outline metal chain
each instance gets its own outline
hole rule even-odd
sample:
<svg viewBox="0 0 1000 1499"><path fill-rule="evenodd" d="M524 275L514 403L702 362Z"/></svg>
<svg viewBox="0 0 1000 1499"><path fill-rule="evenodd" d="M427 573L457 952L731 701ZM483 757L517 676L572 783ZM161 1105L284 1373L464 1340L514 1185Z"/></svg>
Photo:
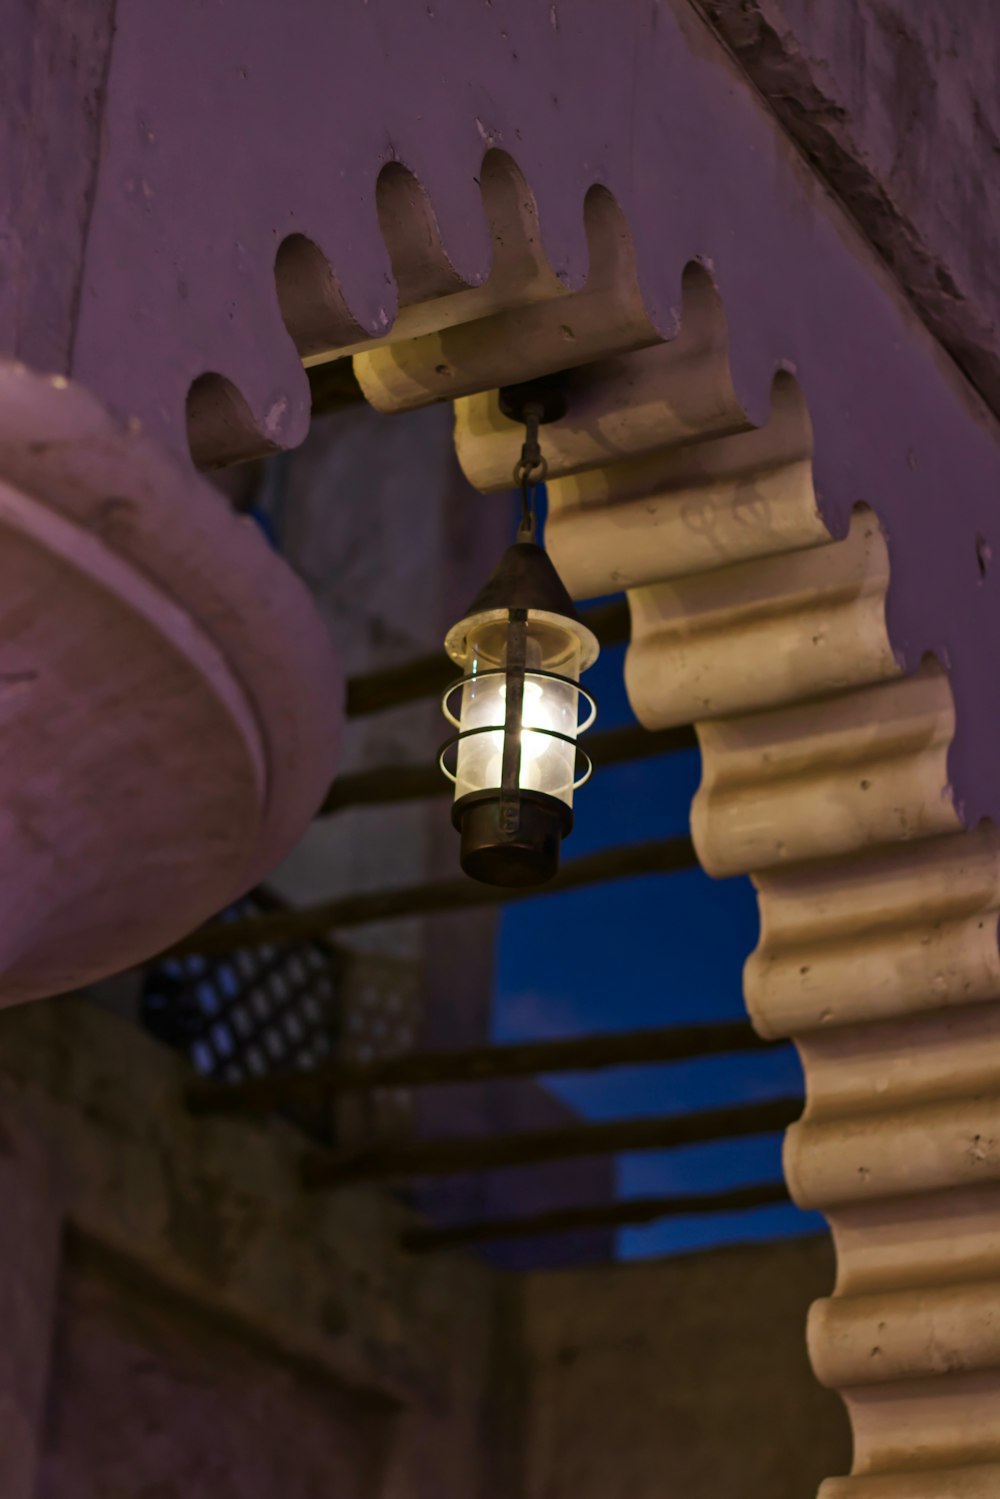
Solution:
<svg viewBox="0 0 1000 1499"><path fill-rule="evenodd" d="M525 406L524 417L526 435L519 459L512 473L521 493L521 519L518 532L518 540L534 542L536 534L535 493L538 485L546 480L547 463L540 450L539 431L542 407L533 403Z"/></svg>

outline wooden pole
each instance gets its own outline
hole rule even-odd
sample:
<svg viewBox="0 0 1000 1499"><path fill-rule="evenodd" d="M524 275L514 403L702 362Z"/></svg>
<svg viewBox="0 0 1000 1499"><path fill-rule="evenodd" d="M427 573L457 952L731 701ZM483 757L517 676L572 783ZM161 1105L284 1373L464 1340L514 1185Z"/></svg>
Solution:
<svg viewBox="0 0 1000 1499"><path fill-rule="evenodd" d="M453 787L436 764L427 765L382 766L343 776L333 783L317 815L323 817L352 806L375 805L452 795ZM652 732L635 723L592 735L583 742L597 770L607 766L685 750L697 746L697 740L693 728L685 726Z"/></svg>
<svg viewBox="0 0 1000 1499"><path fill-rule="evenodd" d="M350 807L381 805L452 795L454 788L436 763L407 765L387 765L347 774L334 781L316 815L323 818Z"/></svg>
<svg viewBox="0 0 1000 1499"><path fill-rule="evenodd" d="M758 1037L745 1020L607 1033L549 1041L491 1045L452 1051L408 1052L367 1062L339 1062L301 1072L280 1073L236 1083L200 1080L188 1088L187 1103L194 1113L265 1113L299 1098L386 1088L433 1086L678 1061L703 1056L764 1050L776 1044Z"/></svg>
<svg viewBox="0 0 1000 1499"><path fill-rule="evenodd" d="M628 1151L658 1150L784 1130L800 1116L803 1101L798 1097L783 1097L760 1103L734 1105L716 1109L672 1116L596 1123L576 1123L558 1128L507 1135L389 1142L311 1155L304 1160L303 1175L306 1186L334 1188L372 1181L481 1172L505 1167Z"/></svg>
<svg viewBox="0 0 1000 1499"><path fill-rule="evenodd" d="M396 665L348 679L346 690L346 713L350 719L402 706L441 694L459 674L454 663L440 651Z"/></svg>
<svg viewBox="0 0 1000 1499"><path fill-rule="evenodd" d="M400 1240L402 1248L418 1253L448 1249L471 1244L562 1234L583 1230L644 1225L673 1217L710 1215L739 1212L791 1202L784 1184L772 1183L722 1193L638 1198L587 1206L559 1209L524 1217L483 1220L439 1227L419 1227L403 1233Z"/></svg>
<svg viewBox="0 0 1000 1499"><path fill-rule="evenodd" d="M441 693L459 674L453 662L440 651L398 665L352 678L347 682L346 709L348 717L359 717L421 700ZM624 598L583 611L583 617L603 647L618 645L629 638L629 609Z"/></svg>
<svg viewBox="0 0 1000 1499"><path fill-rule="evenodd" d="M620 846L588 855L566 863L556 877L544 886L523 890L479 884L465 877L393 890L349 896L314 907L281 909L237 921L213 923L198 930L168 950L164 957L194 953L215 956L243 947L296 942L321 937L332 930L395 918L495 905L522 899L556 893L619 878L677 871L698 864L690 838L682 837Z"/></svg>

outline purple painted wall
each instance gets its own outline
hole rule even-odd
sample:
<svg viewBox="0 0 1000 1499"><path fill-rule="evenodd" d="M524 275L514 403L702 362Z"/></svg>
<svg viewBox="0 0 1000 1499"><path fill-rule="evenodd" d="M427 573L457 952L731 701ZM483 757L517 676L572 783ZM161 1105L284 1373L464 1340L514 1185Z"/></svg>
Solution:
<svg viewBox="0 0 1000 1499"><path fill-rule="evenodd" d="M114 0L8 0L3 9L4 43L0 56L0 245L4 270L0 280L0 343L19 358L43 370L66 372L70 363L88 229L98 171L103 101L113 33Z"/></svg>
<svg viewBox="0 0 1000 1499"><path fill-rule="evenodd" d="M957 799L968 822L1000 812L994 685L1000 673L1000 602L993 575L979 575L977 536L996 549L995 502L1000 474L995 428L847 219L827 195L686 0L541 5L522 0L404 7L381 0L331 10L319 0L292 0L286 5L152 7L120 0L72 373L181 447L187 386L206 369L221 372L240 388L264 436L280 445L300 442L308 423L307 383L279 313L273 285L274 253L288 233L305 232L323 249L360 328L383 334L394 315L394 287L376 218L373 187L381 165L396 158L410 167L430 194L451 263L471 283L486 276L491 258L476 178L485 148L497 145L514 155L538 200L545 253L562 279L577 286L588 271L581 202L592 182L606 183L628 215L649 312L666 335L674 333L681 267L694 256L711 268L728 308L736 389L755 421L765 417L774 370L792 367L805 388L816 427L818 484L826 516L838 533L859 501L873 505L887 531L894 565L888 617L895 647L910 668L929 650L948 663L959 707L952 766Z"/></svg>
<svg viewBox="0 0 1000 1499"><path fill-rule="evenodd" d="M183 1104L187 1067L131 1025L74 1000L55 1000L0 1014L0 1306L5 1318L0 1358L0 1491L5 1499L524 1499L617 1496L613 1475L625 1478L628 1495L697 1499L805 1499L818 1475L843 1465L844 1422L835 1398L808 1378L801 1328L806 1306L830 1279L830 1251L825 1243L733 1249L715 1258L513 1277L495 1274L465 1254L408 1256L395 1241L411 1219L390 1193L361 1189L342 1196L304 1191L298 1177L302 1138L279 1124L265 1131L251 1121L193 1119Z"/></svg>
<svg viewBox="0 0 1000 1499"><path fill-rule="evenodd" d="M838 0L695 0L818 170L843 201L930 328L996 412L1000 412L1000 118L1000 32L994 0L965 0L959 7L944 0Z"/></svg>

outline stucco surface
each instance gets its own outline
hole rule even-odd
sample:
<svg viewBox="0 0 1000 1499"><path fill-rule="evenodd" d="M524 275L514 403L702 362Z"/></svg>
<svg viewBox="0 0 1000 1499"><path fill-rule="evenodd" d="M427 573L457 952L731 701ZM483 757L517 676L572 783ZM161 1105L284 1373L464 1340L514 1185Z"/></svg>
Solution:
<svg viewBox="0 0 1000 1499"><path fill-rule="evenodd" d="M320 1477L342 1477L348 1499L469 1499L479 1488L478 1418L489 1384L493 1289L488 1271L471 1261L413 1261L394 1242L407 1215L391 1197L365 1193L316 1198L298 1185L301 1140L289 1127L194 1123L182 1104L187 1065L132 1026L82 1002L60 1000L8 1011L0 1019L0 1094L5 1180L22 1183L17 1214L5 1212L0 1245L0 1281L17 1300L0 1369L0 1411L4 1411L4 1499L61 1499L218 1494L271 1499L276 1490L303 1499L322 1491Z"/></svg>
<svg viewBox="0 0 1000 1499"><path fill-rule="evenodd" d="M7 0L3 8L4 44L0 65L0 263L0 334L4 347L41 370L65 373L71 357L90 216L98 170L104 94L114 26L114 0Z"/></svg>
<svg viewBox="0 0 1000 1499"><path fill-rule="evenodd" d="M537 203L542 247L557 286L581 287L589 271L583 200L593 183L603 184L619 204L634 240L640 286L651 323L666 337L677 332L681 268L694 257L710 268L727 310L734 391L753 422L765 418L774 370L792 366L803 385L816 431L817 490L824 515L838 535L858 501L874 507L889 536L893 581L887 604L892 645L909 669L931 651L949 664L958 705L958 731L950 762L955 793L965 820L1000 812L1000 763L993 754L992 686L1000 667L1000 603L989 567L1000 462L992 423L851 221L830 196L687 0L586 1L580 5L488 2L401 8L384 0L331 12L316 0L283 6L156 8L121 0L108 79L102 157L91 218L71 373L181 447L187 387L207 370L220 373L240 394L260 445L295 445L306 433L309 399L304 373L279 311L273 272L278 247L291 233L309 236L328 268L328 319L343 347L393 337L398 285L446 303L457 287L484 283L494 254L480 196L481 163L489 147L514 157ZM389 224L392 257L380 232L375 179L389 162L404 164L426 192L432 212L414 196L411 219ZM478 379L489 386L489 350L477 348ZM551 360L586 359L566 342ZM424 398L442 398L442 376Z"/></svg>
<svg viewBox="0 0 1000 1499"><path fill-rule="evenodd" d="M294 1495L296 1499L361 1499L378 1490L391 1438L393 1407L281 1362L192 1312L83 1259L66 1266L62 1280L37 1499L105 1499L110 1494L154 1496L158 1499L246 1499L250 1495Z"/></svg>
<svg viewBox="0 0 1000 1499"><path fill-rule="evenodd" d="M830 1287L833 1255L825 1238L757 1247L741 1247L659 1263L624 1265L605 1271L540 1272L525 1279L522 1300L525 1371L522 1394L527 1450L525 1499L750 1499L810 1499L822 1478L849 1466L850 1438L838 1401L813 1383L797 1330L810 1299Z"/></svg>
<svg viewBox="0 0 1000 1499"><path fill-rule="evenodd" d="M3 1499L310 1499L559 1499L563 1496L735 1496L807 1499L808 1488L781 1487L784 1478L843 1467L837 1404L808 1378L801 1335L803 1308L830 1280L826 1243L736 1249L698 1259L519 1276L491 1270L467 1255L407 1256L395 1240L411 1216L386 1192L309 1195L298 1182L301 1139L285 1124L191 1119L182 1103L186 1065L130 1025L77 999L29 1005L0 1015L0 1179L9 1205L0 1224L0 1279L6 1323L0 1362Z"/></svg>
<svg viewBox="0 0 1000 1499"><path fill-rule="evenodd" d="M0 665L5 751L2 771L4 920L0 946L3 1003L62 992L148 957L258 881L293 844L324 793L336 766L342 679L331 644L299 581L275 558L255 526L237 516L203 479L61 376L43 377L21 365L0 365L0 571L4 572Z"/></svg>
<svg viewBox="0 0 1000 1499"><path fill-rule="evenodd" d="M1000 155L1000 39L993 0L967 0L958 7L943 0L837 0L695 0L811 161L841 198L927 324L996 411L1000 410Z"/></svg>
<svg viewBox="0 0 1000 1499"><path fill-rule="evenodd" d="M1000 1446L996 1326L997 1186L994 1009L1000 990L998 844L995 826L962 832L948 788L947 757L955 727L948 673L934 660L903 676L886 633L884 599L892 578L885 536L871 512L858 506L845 538L830 537L815 504L812 427L794 381L776 383L774 413L766 428L721 435L711 422L700 441L685 432L679 392L699 391L698 407L711 416L729 399L710 300L685 307L685 334L676 341L590 370L580 402L551 428L548 545L569 585L595 595L625 584L633 622L625 678L637 717L654 730L694 718L702 756L702 780L692 808L692 834L701 865L717 876L751 872L760 897L761 941L744 969L744 993L756 1028L767 1037L795 1039L805 1068L806 1109L785 1137L784 1168L793 1199L827 1214L838 1252L837 1289L809 1312L809 1348L817 1377L842 1393L853 1421L852 1475L824 1482L820 1495L909 1499L994 1499ZM460 404L459 445L469 472L491 475L503 429L483 396ZM650 450L657 412L674 441ZM638 390L647 398L632 408L623 397Z"/></svg>

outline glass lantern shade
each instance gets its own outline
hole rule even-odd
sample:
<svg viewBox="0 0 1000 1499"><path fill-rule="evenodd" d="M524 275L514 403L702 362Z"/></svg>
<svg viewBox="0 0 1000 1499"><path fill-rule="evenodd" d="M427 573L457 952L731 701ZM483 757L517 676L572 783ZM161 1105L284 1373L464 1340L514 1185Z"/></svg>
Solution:
<svg viewBox="0 0 1000 1499"><path fill-rule="evenodd" d="M462 866L472 877L503 885L539 884L557 872L560 840L572 829L574 791L589 776L589 760L577 746L577 736L592 723L596 712L591 697L578 685L580 674L598 656L598 641L576 616L548 610L518 607L489 609L470 615L450 632L445 647L463 674L445 695L443 711L458 733L442 753L442 767L455 783L453 819L462 834Z"/></svg>
<svg viewBox="0 0 1000 1499"><path fill-rule="evenodd" d="M554 796L571 808L577 774L575 741L577 730L579 693L570 683L539 677L528 670L524 680L518 788ZM458 741L455 798L497 787L501 784L507 692L504 676L475 674L475 662L472 677L462 688L461 711L457 727L470 737Z"/></svg>

